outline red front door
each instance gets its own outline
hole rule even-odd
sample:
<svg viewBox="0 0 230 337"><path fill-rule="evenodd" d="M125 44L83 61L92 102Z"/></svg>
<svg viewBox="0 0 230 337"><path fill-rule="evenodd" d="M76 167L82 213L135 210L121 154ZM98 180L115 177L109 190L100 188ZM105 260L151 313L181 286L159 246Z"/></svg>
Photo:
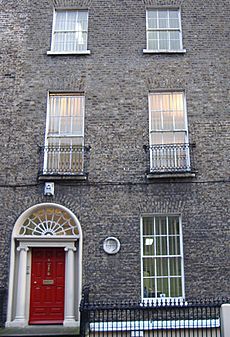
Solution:
<svg viewBox="0 0 230 337"><path fill-rule="evenodd" d="M65 272L65 254L63 248L33 248L32 251L31 285L30 306L30 315L29 324L59 324L63 323L64 317L64 306Z"/></svg>

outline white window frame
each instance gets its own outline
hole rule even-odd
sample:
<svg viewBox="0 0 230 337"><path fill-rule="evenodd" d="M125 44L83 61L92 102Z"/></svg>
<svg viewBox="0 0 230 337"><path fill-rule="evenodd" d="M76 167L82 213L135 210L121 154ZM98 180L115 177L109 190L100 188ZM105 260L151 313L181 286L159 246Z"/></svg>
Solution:
<svg viewBox="0 0 230 337"><path fill-rule="evenodd" d="M161 8L155 8L147 9L146 12L146 49L143 49L143 53L184 53L187 51L183 48L182 33L181 16L181 12L180 8L176 7L170 8L171 7L163 8L159 7ZM153 49L149 48L148 32L152 32L151 31L159 32L160 31L167 32L167 31L171 32L175 31L179 31L180 39L180 48L178 49L163 49L157 48L159 49ZM148 25L148 13L152 11L157 11L157 14L159 10L161 11L163 10L168 12L171 10L177 10L178 12L179 24L179 28L153 28L149 28ZM158 48L159 46L159 39L158 41ZM170 44L170 39L169 42Z"/></svg>
<svg viewBox="0 0 230 337"><path fill-rule="evenodd" d="M47 109L46 122L45 143L45 149L49 147L50 144L49 139L54 139L73 138L71 139L77 138L81 139L82 153L82 168L83 170L84 162L84 130L85 110L85 98L84 94L80 93L58 92L48 92L47 97ZM62 96L77 97L81 97L83 100L83 105L82 126L82 133L80 134L73 134L75 133L67 134L63 133L53 134L51 137L49 134L50 113L50 97L52 96ZM44 153L43 174L47 174L48 162L48 155L47 151L44 151ZM59 130L60 128L60 121L59 123ZM58 168L59 168L59 163L57 164ZM65 173L60 173L63 174Z"/></svg>
<svg viewBox="0 0 230 337"><path fill-rule="evenodd" d="M158 91L149 93L148 99L149 111L149 143L151 148L151 145L168 145L164 143L159 144L155 144L151 142L151 134L154 133L165 134L168 132L174 133L174 134L183 132L185 136L185 140L181 145L185 144L189 144L188 129L187 111L186 100L185 92L182 90L169 90L165 91ZM184 120L185 126L185 127L181 129L176 129L173 124L172 127L173 128L161 130L163 129L156 130L152 129L151 122L152 114L154 110L152 109L151 102L151 96L156 95L174 94L178 94L179 93L183 95ZM190 153L189 148L185 148L186 160L186 167L190 168ZM153 171L154 163L155 159L150 147L150 171ZM169 172L174 171L167 168L164 169L158 171L161 172L159 171L165 172ZM190 171L190 169L183 170L182 168L181 172ZM177 161L176 152L175 153L175 162ZM164 111L162 110L161 117L162 119L163 113ZM176 163L175 166L175 172L177 168L177 167ZM176 142L171 143L176 145Z"/></svg>
<svg viewBox="0 0 230 337"><path fill-rule="evenodd" d="M80 9L70 8L72 9L66 8L54 8L53 13L52 35L51 42L51 50L49 51L47 51L47 55L57 55L74 54L80 54L78 55L90 54L90 50L86 49L87 50L77 51L79 50L73 51L55 51L55 47L54 49L55 43L55 29L57 12L59 11L65 12L69 11L73 11L78 12L83 11L87 12L87 31L86 46L88 46L88 27L89 17L89 13L88 9Z"/></svg>
<svg viewBox="0 0 230 337"><path fill-rule="evenodd" d="M167 303L171 300L174 303L178 303L182 302L185 298L185 293L184 270L184 259L183 246L182 223L182 216L179 214L162 214L156 213L158 214L142 214L140 220L141 229L140 227L141 241L140 243L141 247L141 296L143 303L148 303L148 301L155 303L157 302L158 304L163 303ZM143 250L143 238L144 240L143 231L143 219L149 217L150 217L154 218L154 227L155 225L155 218L157 217L164 217L169 218L170 216L174 217L178 217L179 221L180 241L180 254L175 257L180 257L181 259L181 286L182 296L178 297L144 297L144 280L143 265L144 265L143 261L145 257ZM145 255L149 258L151 258L155 259L158 257L163 257L167 258L174 257L176 256L175 255L155 255L153 256L149 255ZM151 277L157 279L157 275L153 276ZM171 275L167 275L169 280ZM167 241L168 239L168 234L167 236Z"/></svg>

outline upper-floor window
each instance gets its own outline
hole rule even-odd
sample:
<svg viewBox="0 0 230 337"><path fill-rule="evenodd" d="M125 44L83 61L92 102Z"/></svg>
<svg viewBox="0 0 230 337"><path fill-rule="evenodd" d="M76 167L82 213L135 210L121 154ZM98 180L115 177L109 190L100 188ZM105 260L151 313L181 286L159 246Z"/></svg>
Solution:
<svg viewBox="0 0 230 337"><path fill-rule="evenodd" d="M144 216L142 219L142 224L141 228L142 232L142 299L152 299L156 298L165 299L180 298L181 300L184 296L183 258L182 232L181 227L181 218L177 215L155 215L151 216Z"/></svg>
<svg viewBox="0 0 230 337"><path fill-rule="evenodd" d="M43 174L83 174L84 144L84 95L60 93L48 95L48 105L47 120L46 133L44 157L44 163Z"/></svg>
<svg viewBox="0 0 230 337"><path fill-rule="evenodd" d="M53 27L51 48L51 52L47 52L49 53L90 53L87 50L88 21L88 11L84 10L55 10L54 13Z"/></svg>
<svg viewBox="0 0 230 337"><path fill-rule="evenodd" d="M188 138L188 133L186 109L185 98L183 92L158 92L149 94L149 111L150 115L149 119L150 143L150 172L179 172L190 171L190 162Z"/></svg>
<svg viewBox="0 0 230 337"><path fill-rule="evenodd" d="M180 14L180 9L152 9L146 11L146 24L147 44L147 48L144 52L184 52L182 45L182 34Z"/></svg>

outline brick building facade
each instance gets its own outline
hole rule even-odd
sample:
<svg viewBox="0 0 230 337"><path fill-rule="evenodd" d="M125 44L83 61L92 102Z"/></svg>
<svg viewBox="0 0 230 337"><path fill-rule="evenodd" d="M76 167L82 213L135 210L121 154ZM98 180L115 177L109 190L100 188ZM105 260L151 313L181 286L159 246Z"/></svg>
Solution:
<svg viewBox="0 0 230 337"><path fill-rule="evenodd" d="M13 1L1 2L1 25L2 29L1 52L1 152L0 193L1 197L0 287L7 290L3 321L9 326L21 326L62 321L67 327L79 322L78 308L82 286L89 284L93 298L115 298L124 299L207 297L225 296L229 294L229 121L229 1L222 0L215 4L211 1L153 0L71 0ZM54 316L45 321L43 317L47 313L33 313L31 308L36 307L36 290L43 292L42 287L32 290L36 262L32 257L42 251L53 261L49 253L58 247L64 252L63 301L60 316ZM54 183L54 195L44 195L45 182ZM105 251L105 239L110 237L117 239L107 242L110 253ZM51 287L48 267L46 282ZM55 225L63 230L60 235Z"/></svg>

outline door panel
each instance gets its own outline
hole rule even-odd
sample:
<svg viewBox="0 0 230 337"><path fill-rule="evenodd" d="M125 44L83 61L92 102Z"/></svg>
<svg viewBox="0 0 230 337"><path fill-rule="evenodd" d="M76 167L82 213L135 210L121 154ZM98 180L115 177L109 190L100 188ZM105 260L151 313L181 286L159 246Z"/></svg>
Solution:
<svg viewBox="0 0 230 337"><path fill-rule="evenodd" d="M64 317L64 300L65 278L65 254L63 248L33 248L32 251L31 285L30 308L30 317L29 324L59 324L63 323Z"/></svg>

